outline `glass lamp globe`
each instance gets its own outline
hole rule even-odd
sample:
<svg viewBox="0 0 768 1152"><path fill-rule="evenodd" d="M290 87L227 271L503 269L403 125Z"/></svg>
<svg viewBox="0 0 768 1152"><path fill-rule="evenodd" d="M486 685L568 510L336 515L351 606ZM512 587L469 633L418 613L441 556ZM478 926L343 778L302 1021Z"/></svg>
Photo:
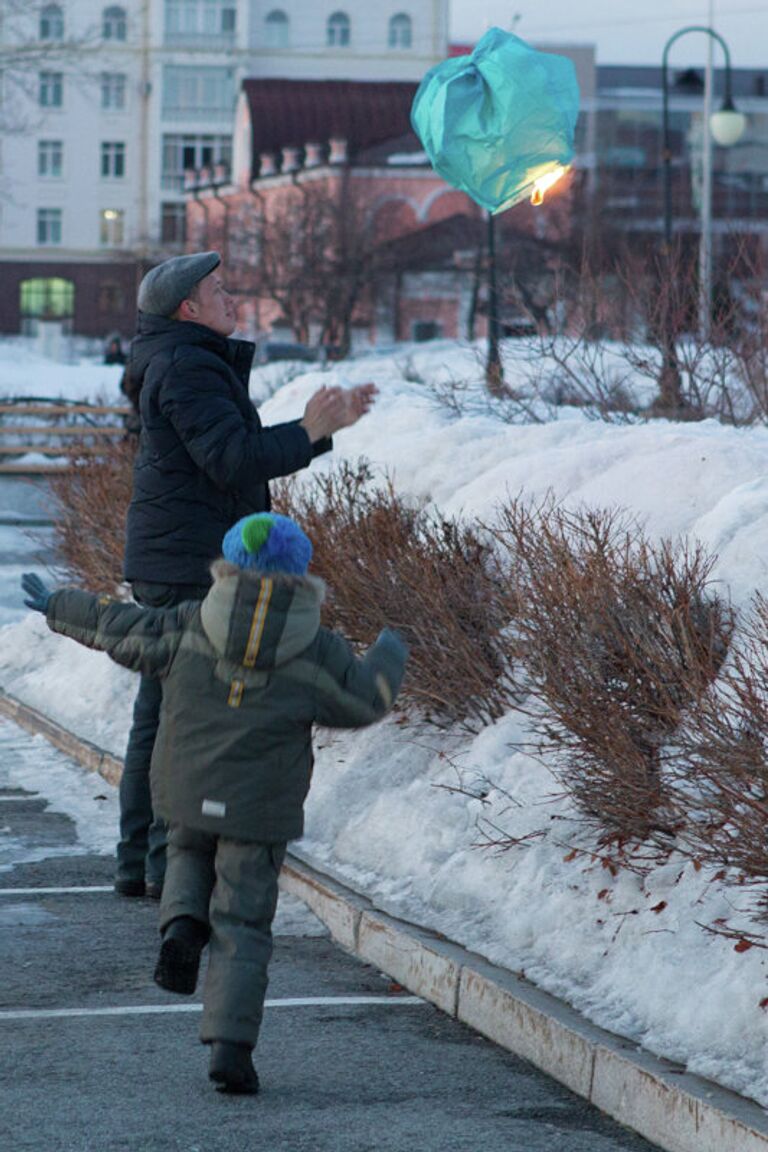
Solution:
<svg viewBox="0 0 768 1152"><path fill-rule="evenodd" d="M745 115L737 110L732 106L725 106L710 117L710 130L713 138L717 144L726 147L736 144L745 131L747 120Z"/></svg>

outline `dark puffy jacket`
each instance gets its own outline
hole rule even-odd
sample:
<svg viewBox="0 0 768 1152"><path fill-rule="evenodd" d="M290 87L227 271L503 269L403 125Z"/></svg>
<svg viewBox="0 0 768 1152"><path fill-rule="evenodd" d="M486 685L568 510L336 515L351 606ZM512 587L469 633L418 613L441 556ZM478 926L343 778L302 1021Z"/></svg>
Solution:
<svg viewBox="0 0 768 1152"><path fill-rule="evenodd" d="M164 681L160 723L153 751L151 777L154 812L169 821L238 839L280 843L301 836L303 829L303 806L312 773L312 724L353 729L374 723L389 710L399 690L407 652L396 633L385 630L363 658L356 657L344 637L319 625L323 586L317 579L245 572L221 561L214 566L214 584L203 603L187 602L171 609L147 609L67 589L53 593L46 612L49 627L82 643L107 652L118 663Z"/></svg>
<svg viewBox="0 0 768 1152"><path fill-rule="evenodd" d="M138 334L131 345L131 382L140 392L141 436L134 471L133 494L128 513L124 570L125 579L174 584L208 584L210 562L220 554L222 538L229 527L243 515L270 509L268 481L306 467L314 456L331 447L328 439L313 445L298 420L264 429L248 394L248 380L255 348L251 343L227 339L201 325L140 314Z"/></svg>

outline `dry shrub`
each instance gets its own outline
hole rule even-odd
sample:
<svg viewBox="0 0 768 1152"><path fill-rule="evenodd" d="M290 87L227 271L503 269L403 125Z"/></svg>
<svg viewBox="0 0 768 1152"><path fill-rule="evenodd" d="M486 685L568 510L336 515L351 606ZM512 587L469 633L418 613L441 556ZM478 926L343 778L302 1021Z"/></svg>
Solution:
<svg viewBox="0 0 768 1152"><path fill-rule="evenodd" d="M620 511L567 511L549 502L536 510L517 502L503 507L496 535L510 553L515 584L522 660L530 677L540 739L558 751L558 776L584 813L602 827L603 841L626 845L672 830L662 774L663 748L679 725L683 709L696 701L714 678L724 658L733 624L731 611L706 588L712 563L699 548L675 550L669 542L654 545Z"/></svg>
<svg viewBox="0 0 768 1152"><path fill-rule="evenodd" d="M711 866L736 870L744 882L763 883L768 879L768 602L759 594L754 598L751 616L741 631L733 652L717 685L713 685L688 719L679 738L674 770L675 784L687 819L682 838L698 861ZM763 916L768 912L768 897L761 895Z"/></svg>
<svg viewBox="0 0 768 1152"><path fill-rule="evenodd" d="M275 487L275 506L301 523L314 543L313 571L326 580L329 591L324 620L360 645L368 645L385 625L400 630L411 650L403 699L417 705L428 720L441 725L453 722L472 731L504 714L512 704L515 692L508 642L501 634L510 617L509 589L490 546L473 529L423 508L408 506L389 483L375 484L369 466L364 461L353 467L346 465L304 483L284 482Z"/></svg>
<svg viewBox="0 0 768 1152"><path fill-rule="evenodd" d="M136 442L132 439L111 444L103 457L71 457L72 470L51 477L50 486L55 503L54 534L58 561L68 578L79 586L94 592L113 594L117 585L121 584L126 514L131 496L133 460Z"/></svg>

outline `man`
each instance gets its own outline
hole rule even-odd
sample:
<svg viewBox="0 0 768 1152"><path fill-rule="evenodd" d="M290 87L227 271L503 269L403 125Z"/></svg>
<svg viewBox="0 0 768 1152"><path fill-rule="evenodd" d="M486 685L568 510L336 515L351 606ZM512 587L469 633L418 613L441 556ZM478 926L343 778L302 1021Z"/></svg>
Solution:
<svg viewBox="0 0 768 1152"><path fill-rule="evenodd" d="M252 343L229 339L236 326L236 307L221 278L219 253L209 252L172 258L152 269L142 280L138 293L139 324L130 355L131 381L140 395L141 432L126 530L125 575L139 604L167 608L187 600L202 600L211 584L210 563L220 554L223 535L241 516L270 509L268 481L306 467L315 456L330 449L333 433L354 423L371 408L377 389L370 383L352 389L322 388L310 398L301 419L264 429L247 392L254 351ZM149 786L149 769L162 696L160 680L142 677L135 704L120 788L120 839L117 851L116 893L125 896L160 897L165 869L165 827L153 819Z"/></svg>

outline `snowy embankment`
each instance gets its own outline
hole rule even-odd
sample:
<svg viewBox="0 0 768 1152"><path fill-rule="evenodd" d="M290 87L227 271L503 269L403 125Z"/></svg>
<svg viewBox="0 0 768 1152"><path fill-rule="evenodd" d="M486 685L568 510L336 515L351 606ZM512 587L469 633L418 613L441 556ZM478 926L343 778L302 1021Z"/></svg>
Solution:
<svg viewBox="0 0 768 1152"><path fill-rule="evenodd" d="M733 941L705 933L700 926L722 918L739 923L739 894L675 858L643 880L571 858L571 848L590 844L567 801L551 797L557 787L543 764L515 749L526 742L525 718L512 712L473 739L412 733L392 720L359 734L318 735L318 757L300 854L373 898L385 911L422 922L569 1001L597 1023L634 1039L653 1051L768 1105L764 950L734 951ZM735 430L714 423L613 425L592 421L576 410L562 409L540 424L505 424L489 412L463 416L436 404L427 386L406 381L404 373L430 380L476 376L478 365L472 350L444 345L363 358L327 371L303 372L285 385L261 407L266 423L295 417L318 384L374 378L382 392L373 414L337 437L334 459L366 457L392 476L399 491L433 501L446 513L489 520L507 495L553 493L570 503L626 507L641 517L652 536L694 536L719 555L714 574L739 606L768 582L768 429ZM105 658L48 633L40 617L28 613L0 632L0 685L109 750L121 754L128 731L135 681ZM516 838L544 831L516 851L499 854L475 846L493 826ZM252 393L258 398L270 389L255 372ZM323 470L333 463L327 456L313 466Z"/></svg>

